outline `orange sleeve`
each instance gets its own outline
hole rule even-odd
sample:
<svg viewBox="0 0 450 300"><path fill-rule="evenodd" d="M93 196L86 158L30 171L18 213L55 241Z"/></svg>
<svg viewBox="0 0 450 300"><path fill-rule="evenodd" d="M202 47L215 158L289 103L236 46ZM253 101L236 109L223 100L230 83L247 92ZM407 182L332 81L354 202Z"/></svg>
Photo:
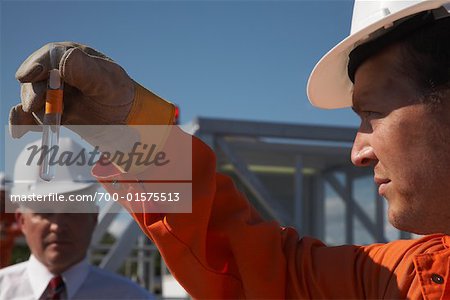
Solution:
<svg viewBox="0 0 450 300"><path fill-rule="evenodd" d="M175 106L171 103L164 100L154 93L146 89L139 84L135 83L134 99L133 104L127 119L127 125L170 125L174 123L175 113Z"/></svg>
<svg viewBox="0 0 450 300"><path fill-rule="evenodd" d="M433 248L437 250L442 249L441 236L432 236L418 241L400 241L384 245L327 247L320 241L310 238L300 238L294 229L280 227L275 221L264 221L235 186L231 179L215 172L215 154L202 142L193 136L192 141L193 153L192 190L193 196L192 213L176 214L159 214L149 213L149 204L124 204L142 229L154 242L159 249L173 275L194 298L331 298L419 298L421 294L419 279L414 272L414 258L417 254ZM139 176L115 173L96 166L93 171L108 191L123 193L149 190L149 186L139 181ZM110 183L116 180L126 183L115 187ZM142 205L143 213L136 213L137 209L132 205Z"/></svg>

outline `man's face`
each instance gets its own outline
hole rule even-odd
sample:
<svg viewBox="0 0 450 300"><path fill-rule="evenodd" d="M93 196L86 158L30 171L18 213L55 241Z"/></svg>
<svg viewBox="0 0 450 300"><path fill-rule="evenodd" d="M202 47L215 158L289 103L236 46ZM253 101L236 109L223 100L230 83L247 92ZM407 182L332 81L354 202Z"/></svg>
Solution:
<svg viewBox="0 0 450 300"><path fill-rule="evenodd" d="M91 236L97 221L97 214L89 213L38 213L31 211L17 211L16 218L26 238L28 246L37 259L44 264L48 268L50 272L57 274L64 271L74 264L82 260L85 255L90 242Z"/></svg>
<svg viewBox="0 0 450 300"><path fill-rule="evenodd" d="M401 46L395 45L386 49L381 53L369 59L361 65L356 73L353 100L353 108L361 118L361 124L352 148L352 162L358 166L373 166L375 182L379 185L379 193L387 199L389 207L388 218L396 228L421 234L441 232L450 233L450 99L445 99L437 108L420 102L417 85L403 72Z"/></svg>

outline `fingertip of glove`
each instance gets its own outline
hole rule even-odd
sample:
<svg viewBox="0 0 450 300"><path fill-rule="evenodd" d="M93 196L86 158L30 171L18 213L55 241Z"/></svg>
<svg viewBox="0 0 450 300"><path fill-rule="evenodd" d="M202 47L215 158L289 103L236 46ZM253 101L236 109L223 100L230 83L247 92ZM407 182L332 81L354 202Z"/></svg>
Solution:
<svg viewBox="0 0 450 300"><path fill-rule="evenodd" d="M31 82L40 80L44 79L44 68L41 64L37 63L34 63L30 65L28 65L26 61L19 68L16 72L15 76L18 81L22 83Z"/></svg>
<svg viewBox="0 0 450 300"><path fill-rule="evenodd" d="M19 104L11 108L9 116L9 133L12 138L20 138L26 133L31 130L34 131L41 131L41 129L35 126L41 124L41 123L35 113L28 113L23 110L23 105Z"/></svg>
<svg viewBox="0 0 450 300"><path fill-rule="evenodd" d="M11 108L11 109L9 113L9 133L12 138L19 138L24 134L21 134L16 125L19 123L17 122L18 116L18 110L22 108L19 107L21 106L20 104Z"/></svg>
<svg viewBox="0 0 450 300"><path fill-rule="evenodd" d="M13 121L15 120L17 113L18 110L21 109L21 104L18 104L14 106L10 109L9 116L9 123L12 124L16 124Z"/></svg>

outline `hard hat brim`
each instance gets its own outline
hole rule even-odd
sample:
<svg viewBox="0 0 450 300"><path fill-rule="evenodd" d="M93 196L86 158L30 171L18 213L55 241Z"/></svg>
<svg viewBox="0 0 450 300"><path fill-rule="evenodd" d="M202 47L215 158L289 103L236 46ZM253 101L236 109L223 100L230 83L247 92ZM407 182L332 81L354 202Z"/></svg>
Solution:
<svg viewBox="0 0 450 300"><path fill-rule="evenodd" d="M28 197L32 195L41 195L41 196L53 194L64 194L75 193L79 191L83 190L95 184L96 183L90 182L83 183L65 182L50 182L41 181L37 182L15 182L15 183L11 190L11 195L24 196Z"/></svg>
<svg viewBox="0 0 450 300"><path fill-rule="evenodd" d="M349 78L347 71L350 52L356 47L354 46L365 40L372 33L401 19L424 11L431 10L441 7L443 4L448 3L448 0L436 0L432 1L424 1L389 15L382 19L349 36L342 41L321 58L312 71L307 84L307 96L312 105L320 108L331 109L350 107L352 103L353 84Z"/></svg>

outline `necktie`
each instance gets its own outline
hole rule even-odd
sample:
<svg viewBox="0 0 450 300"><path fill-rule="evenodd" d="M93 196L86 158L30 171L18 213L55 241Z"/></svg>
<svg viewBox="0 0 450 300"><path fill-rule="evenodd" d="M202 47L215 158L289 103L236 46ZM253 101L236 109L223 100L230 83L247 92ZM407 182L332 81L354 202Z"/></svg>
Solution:
<svg viewBox="0 0 450 300"><path fill-rule="evenodd" d="M47 295L47 300L58 300L62 299L62 295L65 289L65 285L63 280L61 276L59 275L52 278L49 283L48 288L49 293Z"/></svg>

